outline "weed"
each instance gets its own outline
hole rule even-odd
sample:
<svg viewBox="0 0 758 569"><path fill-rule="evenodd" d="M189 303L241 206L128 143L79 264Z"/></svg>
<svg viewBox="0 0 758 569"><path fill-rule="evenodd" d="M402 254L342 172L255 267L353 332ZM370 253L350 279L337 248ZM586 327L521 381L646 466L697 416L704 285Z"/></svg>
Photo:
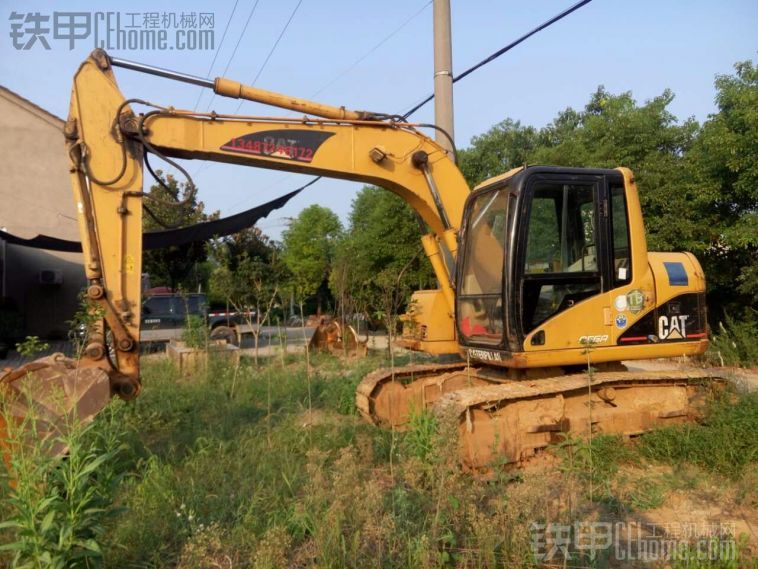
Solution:
<svg viewBox="0 0 758 569"><path fill-rule="evenodd" d="M195 348L202 348L207 346L208 342L208 328L207 324L202 316L188 313L186 319L185 325L182 331L181 339L185 342L188 347Z"/></svg>
<svg viewBox="0 0 758 569"><path fill-rule="evenodd" d="M684 461L696 464L708 470L734 479L740 476L758 460L758 440L755 435L758 430L758 393L748 393L737 396L736 402L729 396L724 396L713 403L704 420L698 424L684 424L661 429L645 434L640 438L639 451L645 457L657 460L671 462L680 462Z"/></svg>
<svg viewBox="0 0 758 569"><path fill-rule="evenodd" d="M707 356L710 361L716 365L744 366L748 367L758 364L758 343L754 340L758 334L758 311L749 307L745 317L738 321L726 314L725 321L719 323L717 332L712 335Z"/></svg>
<svg viewBox="0 0 758 569"><path fill-rule="evenodd" d="M101 546L106 523L119 512L113 505L115 493L122 479L120 462L122 447L117 408L119 404L115 403L87 426L70 415L61 435L41 436L43 422L31 409L22 422L14 421L8 407L3 410L7 431L7 443L10 449L10 467L3 490L5 507L5 521L0 526L5 532L0 550L10 553L9 563L14 567L76 568L100 565L103 555ZM66 449L65 458L56 458L60 448Z"/></svg>
<svg viewBox="0 0 758 569"><path fill-rule="evenodd" d="M405 451L408 456L415 457L423 463L428 463L434 450L435 439L438 433L438 427L437 420L429 410L425 408L420 410L413 410L410 415L408 428L408 432L403 439L403 444Z"/></svg>
<svg viewBox="0 0 758 569"><path fill-rule="evenodd" d="M38 353L49 349L49 344L42 341L36 336L27 336L25 340L16 344L16 349L19 354L25 357L30 357Z"/></svg>

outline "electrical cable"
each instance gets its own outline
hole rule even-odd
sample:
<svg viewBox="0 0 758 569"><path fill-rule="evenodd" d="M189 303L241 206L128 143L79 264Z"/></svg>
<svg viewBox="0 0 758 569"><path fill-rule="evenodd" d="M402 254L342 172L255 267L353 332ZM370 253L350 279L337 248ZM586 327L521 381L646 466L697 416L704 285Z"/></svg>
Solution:
<svg viewBox="0 0 758 569"><path fill-rule="evenodd" d="M304 0L299 0L278 36L256 75L250 84L252 86L255 84L265 68L278 45L288 28L298 10ZM234 112L235 115L239 110L244 100L241 100Z"/></svg>
<svg viewBox="0 0 758 569"><path fill-rule="evenodd" d="M221 76L225 76L230 66L232 61L236 55L237 51L242 40L245 34L252 17L255 12L260 0L255 0L254 4L246 21L244 26L231 55L221 75ZM216 94L215 91L210 100L206 110L210 110L210 108L215 98Z"/></svg>
<svg viewBox="0 0 758 569"><path fill-rule="evenodd" d="M313 98L317 96L351 71L376 51L389 40L402 30L406 26L432 4L432 0L429 0L418 10L403 22L396 28L371 48L363 55L357 59L350 65L331 79L327 83L312 94L309 98Z"/></svg>
<svg viewBox="0 0 758 569"><path fill-rule="evenodd" d="M233 8L227 21L220 41L216 49L211 63L205 76L209 78L225 39L231 22L238 6L239 0L235 0ZM205 90L201 88L192 111L196 111Z"/></svg>
<svg viewBox="0 0 758 569"><path fill-rule="evenodd" d="M491 62L532 36L567 16L592 1L590 0L580 0L580 1L553 17L509 44L498 50L458 75L453 77L452 82L455 83L466 77L478 69ZM433 93L414 106L402 116L406 119L417 111L427 103L435 98Z"/></svg>

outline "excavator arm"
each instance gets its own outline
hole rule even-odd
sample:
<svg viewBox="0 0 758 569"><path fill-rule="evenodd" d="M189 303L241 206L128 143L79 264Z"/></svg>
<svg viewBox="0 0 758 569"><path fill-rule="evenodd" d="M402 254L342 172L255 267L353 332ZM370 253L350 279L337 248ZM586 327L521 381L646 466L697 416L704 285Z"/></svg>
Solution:
<svg viewBox="0 0 758 569"><path fill-rule="evenodd" d="M112 390L127 399L139 393L140 288L142 245L143 160L146 152L165 158L200 159L351 180L381 186L403 198L414 210L428 232L421 238L440 285L445 309L416 317L433 321L436 330L446 321L452 341L454 302L452 266L457 247L456 234L469 188L448 152L410 124L383 115L328 106L249 87L220 77L212 82L110 58L104 51L96 50L81 65L74 78L69 117L64 131L71 163L71 179L78 212L88 284L87 297L103 317L93 327L81 366L102 368L109 376ZM142 100L126 100L119 90L113 71L115 65L214 87L218 95L244 98L308 113L300 118L274 118L198 113L154 105ZM106 344L106 330L112 334L110 349Z"/></svg>

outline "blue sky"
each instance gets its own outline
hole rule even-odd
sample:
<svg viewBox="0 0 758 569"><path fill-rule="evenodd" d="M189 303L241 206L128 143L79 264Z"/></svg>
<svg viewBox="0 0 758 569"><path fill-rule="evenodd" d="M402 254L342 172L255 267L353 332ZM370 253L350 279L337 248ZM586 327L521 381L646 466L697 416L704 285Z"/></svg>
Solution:
<svg viewBox="0 0 758 569"><path fill-rule="evenodd" d="M736 60L755 59L758 46L758 2L751 0L704 1L596 0L455 85L455 136L459 148L507 116L539 127L551 121L559 111L569 106L581 108L600 83L613 93L631 91L640 102L655 96L670 87L677 95L670 109L681 119L692 116L703 122L714 109L714 75L731 72ZM353 1L303 0L289 27L261 73L261 66L299 0L260 0L234 58L229 60L255 0L240 0L210 77L220 74L229 61L228 77L248 83L260 72L256 86L303 97L317 96L317 100L349 107L394 113L407 109L432 90L432 11L426 0L386 0L380 4ZM0 15L5 30L0 41L0 83L65 119L72 73L93 47L93 38L78 40L71 51L67 42L50 38L51 51L37 45L26 51L14 49L9 33L11 12L126 12L214 12L217 48L235 0L168 2L133 0L104 3L91 1L27 2L2 0ZM573 3L565 0L452 0L454 72L459 72ZM310 179L304 176L226 165L189 164L206 206L227 215L278 197ZM287 219L314 202L330 207L345 220L359 184L323 179L259 224L266 233L278 239ZM194 108L201 89L124 70L116 70L123 94L183 108ZM110 52L118 56L205 77L215 51L155 51L123 50ZM419 14L354 68L340 75L419 10ZM219 112L233 112L239 102L216 97L211 108ZM276 114L270 109L245 101L240 113ZM432 104L414 116L417 121L432 122ZM198 108L205 111L211 96L204 92Z"/></svg>

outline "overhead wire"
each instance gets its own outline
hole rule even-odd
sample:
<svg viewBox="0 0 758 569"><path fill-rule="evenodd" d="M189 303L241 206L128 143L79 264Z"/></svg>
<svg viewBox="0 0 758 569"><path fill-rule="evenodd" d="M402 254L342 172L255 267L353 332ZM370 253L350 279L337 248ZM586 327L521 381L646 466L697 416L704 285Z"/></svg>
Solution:
<svg viewBox="0 0 758 569"><path fill-rule="evenodd" d="M432 4L432 0L429 0L415 12L381 40L346 68L335 76L310 96L311 98L315 97L327 89L336 82L354 69L404 28L427 8Z"/></svg>
<svg viewBox="0 0 758 569"><path fill-rule="evenodd" d="M298 2L291 13L289 17L271 48L254 78L250 84L253 87L262 73L287 30L295 15L299 9L303 1L304 0L298 0ZM242 99L234 111L235 115L239 110L243 102Z"/></svg>
<svg viewBox="0 0 758 569"><path fill-rule="evenodd" d="M478 69L491 62L532 36L541 31L572 13L592 1L590 0L580 0L580 1L556 15L502 48L496 51L489 56L470 67L460 74L453 77L452 82L455 83L466 77ZM401 116L406 119L417 111L427 103L434 99L434 94L432 93Z"/></svg>
<svg viewBox="0 0 758 569"><path fill-rule="evenodd" d="M221 76L225 76L236 54L242 40L245 34L252 17L255 12L260 0L255 0L252 8L241 32L238 38L232 53L225 66ZM215 98L216 94L215 91L205 110L209 110Z"/></svg>
<svg viewBox="0 0 758 569"><path fill-rule="evenodd" d="M227 21L220 41L216 49L211 63L205 76L210 77L220 51L225 39L232 20L238 6L239 0L235 0L235 2L229 17ZM192 111L196 111L202 97L205 92L205 88L201 88Z"/></svg>

